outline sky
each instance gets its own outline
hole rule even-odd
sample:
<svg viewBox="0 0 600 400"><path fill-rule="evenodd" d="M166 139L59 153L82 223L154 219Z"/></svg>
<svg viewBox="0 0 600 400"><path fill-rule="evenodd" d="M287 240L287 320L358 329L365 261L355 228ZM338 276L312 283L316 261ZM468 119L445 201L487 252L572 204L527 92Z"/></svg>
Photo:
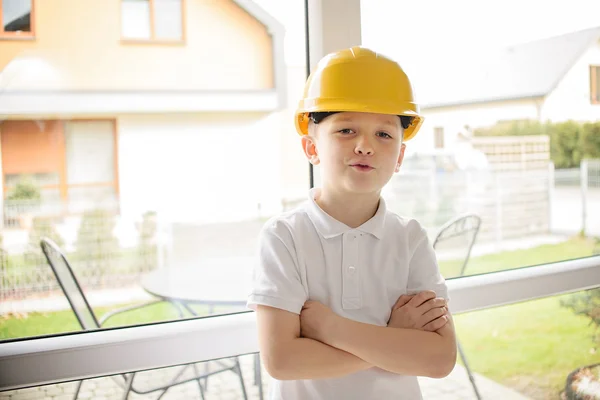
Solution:
<svg viewBox="0 0 600 400"><path fill-rule="evenodd" d="M427 86L436 84L429 78L438 68L442 68L450 75L460 76L471 59L476 63L484 57L486 51L594 27L600 27L600 0L569 0L568 5L564 0L361 0L362 44L398 60L417 89L417 96L440 88ZM285 45L285 58L288 65L303 66L305 62L304 0L253 0L283 24L286 30Z"/></svg>
<svg viewBox="0 0 600 400"><path fill-rule="evenodd" d="M361 6L363 25L363 45L376 47L381 51L412 65L441 59L460 61L463 58L476 57L479 51L489 46L496 47L505 47L513 44L531 41L592 27L600 26L600 0L573 0L567 1L531 0L363 0Z"/></svg>
<svg viewBox="0 0 600 400"><path fill-rule="evenodd" d="M487 46L503 47L512 44L534 40L600 25L600 0L539 0L362 0L361 7L363 45L373 47L405 63L422 63L458 54L465 57L475 54L480 49ZM287 30L286 45L286 59L293 64L304 63L304 0L254 0L283 24Z"/></svg>

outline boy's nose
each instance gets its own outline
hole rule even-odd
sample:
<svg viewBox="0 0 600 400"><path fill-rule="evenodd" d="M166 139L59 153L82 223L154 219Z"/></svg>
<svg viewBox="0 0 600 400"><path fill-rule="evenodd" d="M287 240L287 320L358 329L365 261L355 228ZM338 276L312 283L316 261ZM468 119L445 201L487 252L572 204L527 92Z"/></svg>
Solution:
<svg viewBox="0 0 600 400"><path fill-rule="evenodd" d="M372 155L373 153L373 148L369 142L368 139L364 138L359 138L356 144L355 149L355 153L358 155Z"/></svg>

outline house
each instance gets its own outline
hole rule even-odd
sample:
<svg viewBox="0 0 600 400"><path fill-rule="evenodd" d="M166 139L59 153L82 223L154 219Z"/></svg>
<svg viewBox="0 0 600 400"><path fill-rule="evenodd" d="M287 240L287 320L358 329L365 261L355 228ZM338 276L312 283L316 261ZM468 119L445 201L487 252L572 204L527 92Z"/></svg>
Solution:
<svg viewBox="0 0 600 400"><path fill-rule="evenodd" d="M204 222L244 219L257 216L257 211L280 207L285 172L271 165L279 165L284 130L294 131L288 109L288 79L283 50L284 29L282 25L254 2L246 0L171 0L167 2L155 0L24 0L0 3L0 82L0 175L2 179L0 202L23 176L30 176L42 187L42 202L70 215L94 206L115 203L123 216L134 216L147 211L156 211L173 221Z"/></svg>
<svg viewBox="0 0 600 400"><path fill-rule="evenodd" d="M489 126L501 121L521 120L558 121L568 120L593 121L600 119L600 26L498 50L483 51L470 57L457 51L455 58L444 60L430 68L423 66L415 77L417 93L425 119L421 133L415 138L413 147L419 149L450 148L460 141L462 135L469 134L469 128Z"/></svg>

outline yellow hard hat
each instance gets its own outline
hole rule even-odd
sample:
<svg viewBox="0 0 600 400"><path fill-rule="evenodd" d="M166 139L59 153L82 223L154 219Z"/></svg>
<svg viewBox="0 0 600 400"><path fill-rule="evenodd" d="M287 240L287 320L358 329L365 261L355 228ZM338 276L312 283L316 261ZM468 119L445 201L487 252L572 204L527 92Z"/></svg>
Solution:
<svg viewBox="0 0 600 400"><path fill-rule="evenodd" d="M404 130L404 140L409 140L415 136L423 122L423 118L419 113L419 107L414 101L413 91L409 79L398 63L384 56L364 47L357 46L329 54L322 59L306 81L303 97L295 114L295 125L299 134L304 135L308 134L309 112L364 112L407 116L412 118L411 124Z"/></svg>

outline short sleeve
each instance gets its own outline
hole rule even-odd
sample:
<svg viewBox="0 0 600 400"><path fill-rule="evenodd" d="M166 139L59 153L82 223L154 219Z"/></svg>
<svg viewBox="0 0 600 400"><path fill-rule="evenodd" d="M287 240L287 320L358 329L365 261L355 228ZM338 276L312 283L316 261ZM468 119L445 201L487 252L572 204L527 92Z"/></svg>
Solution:
<svg viewBox="0 0 600 400"><path fill-rule="evenodd" d="M293 240L287 226L280 222L273 222L265 226L260 235L259 239L257 259L254 268L252 289L247 302L247 307L256 311L257 305L263 305L285 310L293 313L300 314L302 307L308 298L307 293L302 283L297 262Z"/></svg>
<svg viewBox="0 0 600 400"><path fill-rule="evenodd" d="M449 300L447 285L445 280L441 274L439 269L435 252L425 230L419 225L418 233L413 240L413 250L409 265L409 271L407 287L407 293L411 294L426 290L431 290L435 292L437 296Z"/></svg>

